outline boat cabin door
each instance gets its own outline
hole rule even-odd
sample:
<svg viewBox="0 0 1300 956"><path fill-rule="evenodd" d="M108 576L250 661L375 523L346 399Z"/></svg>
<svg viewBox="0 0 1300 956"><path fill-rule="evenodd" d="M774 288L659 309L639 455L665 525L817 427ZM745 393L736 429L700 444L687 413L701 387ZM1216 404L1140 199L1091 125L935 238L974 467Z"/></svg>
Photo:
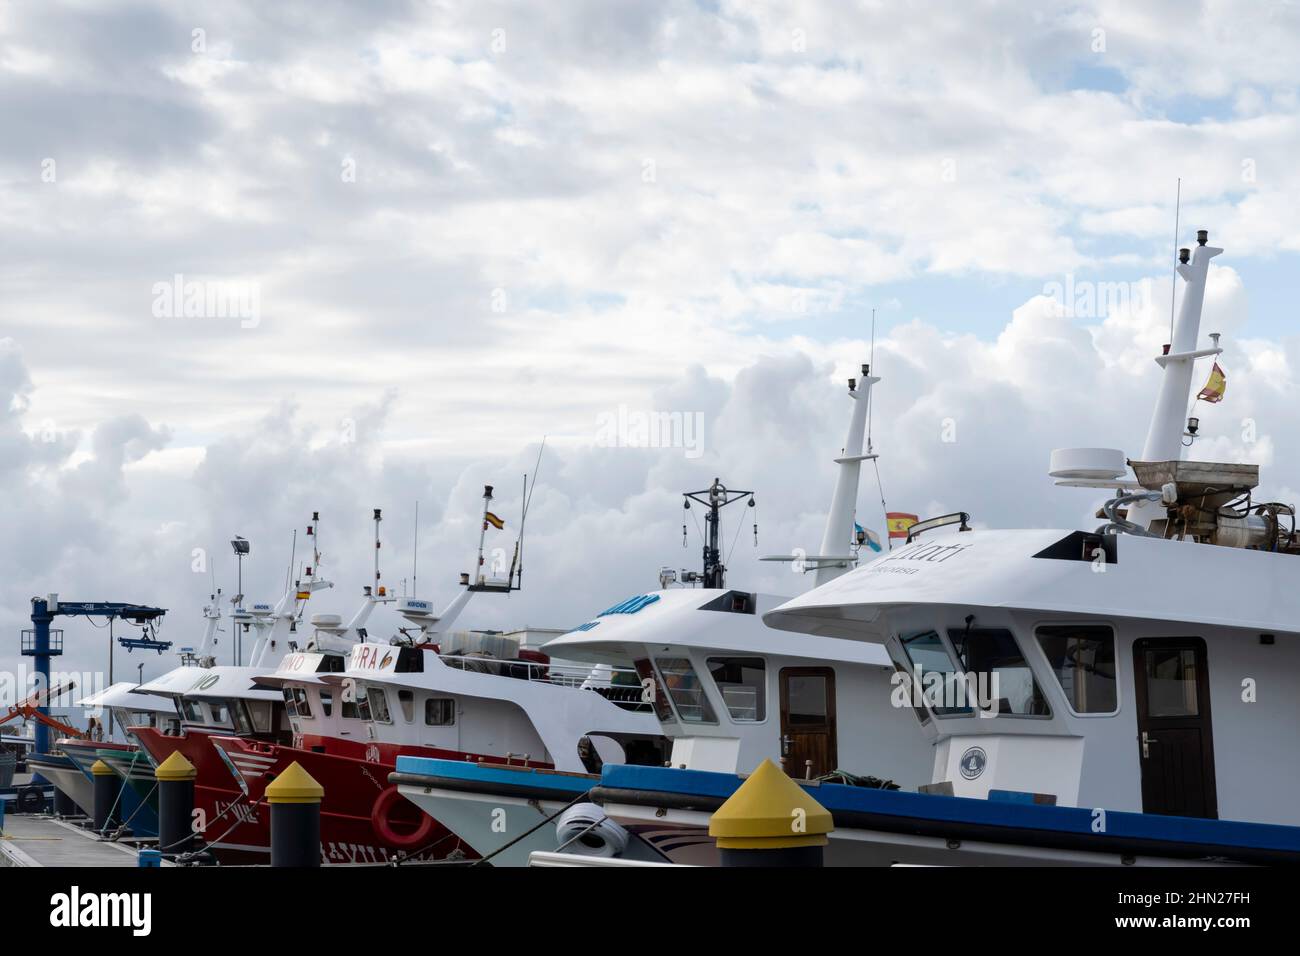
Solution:
<svg viewBox="0 0 1300 956"><path fill-rule="evenodd" d="M779 671L780 722L782 766L788 775L796 779L814 778L837 769L836 721L835 714L835 671L828 667L787 667Z"/></svg>
<svg viewBox="0 0 1300 956"><path fill-rule="evenodd" d="M1205 641L1199 638L1138 639L1134 644L1134 668L1138 739L1144 812L1217 819L1217 802Z"/></svg>

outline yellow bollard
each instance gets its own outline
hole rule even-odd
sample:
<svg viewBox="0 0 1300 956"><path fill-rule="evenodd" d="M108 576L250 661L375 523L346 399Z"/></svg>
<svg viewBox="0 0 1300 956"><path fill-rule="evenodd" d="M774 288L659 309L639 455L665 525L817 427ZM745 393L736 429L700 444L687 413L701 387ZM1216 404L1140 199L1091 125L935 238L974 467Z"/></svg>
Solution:
<svg viewBox="0 0 1300 956"><path fill-rule="evenodd" d="M271 867L319 867L321 863L320 832L320 808L324 789L295 760L266 787L265 794L271 808Z"/></svg>
<svg viewBox="0 0 1300 956"><path fill-rule="evenodd" d="M154 771L158 791L159 848L162 853L172 855L181 854L192 849L195 835L193 827L194 787L197 770L179 750L171 753Z"/></svg>
<svg viewBox="0 0 1300 956"><path fill-rule="evenodd" d="M719 847L723 867L817 867L823 865L824 848L828 842L827 834L833 830L832 815L770 760L765 760L710 818L709 832Z"/></svg>

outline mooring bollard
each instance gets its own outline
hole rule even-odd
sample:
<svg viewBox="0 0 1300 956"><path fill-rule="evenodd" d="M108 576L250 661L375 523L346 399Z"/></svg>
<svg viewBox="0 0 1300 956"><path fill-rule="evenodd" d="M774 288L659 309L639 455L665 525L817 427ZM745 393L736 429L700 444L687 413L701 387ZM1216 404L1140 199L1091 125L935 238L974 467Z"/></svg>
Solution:
<svg viewBox="0 0 1300 956"><path fill-rule="evenodd" d="M155 849L142 849L138 851L137 864L138 868L160 868L162 856L159 850Z"/></svg>
<svg viewBox="0 0 1300 956"><path fill-rule="evenodd" d="M168 854L180 854L188 851L192 848L195 836L193 826L194 794L194 783L197 773L196 769L179 750L172 752L155 770L158 793L159 851Z"/></svg>
<svg viewBox="0 0 1300 956"><path fill-rule="evenodd" d="M716 840L723 867L819 867L823 865L824 852L833 824L831 814L771 761L766 759L711 817L708 831Z"/></svg>
<svg viewBox="0 0 1300 956"><path fill-rule="evenodd" d="M93 801L92 824L94 830L102 834L111 826L116 824L120 818L117 808L121 782L110 766L101 760L97 760L91 767L93 782Z"/></svg>
<svg viewBox="0 0 1300 956"><path fill-rule="evenodd" d="M323 796L323 788L295 760L264 789L270 808L271 844L271 867L319 867L321 863L320 834L320 806Z"/></svg>

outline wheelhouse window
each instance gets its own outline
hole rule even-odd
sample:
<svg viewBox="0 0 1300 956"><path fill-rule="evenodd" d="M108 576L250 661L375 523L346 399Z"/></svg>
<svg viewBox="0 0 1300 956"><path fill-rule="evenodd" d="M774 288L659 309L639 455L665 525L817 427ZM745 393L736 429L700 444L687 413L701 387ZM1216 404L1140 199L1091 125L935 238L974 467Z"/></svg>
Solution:
<svg viewBox="0 0 1300 956"><path fill-rule="evenodd" d="M1158 648L1147 648L1143 653L1148 717L1193 717L1199 714L1199 704L1197 694L1196 653L1193 648L1186 647Z"/></svg>
<svg viewBox="0 0 1300 956"><path fill-rule="evenodd" d="M180 705L184 720L192 723L201 724L205 721L201 705L194 701L186 699L182 699Z"/></svg>
<svg viewBox="0 0 1300 956"><path fill-rule="evenodd" d="M213 701L209 706L214 724L226 726L231 724L231 718L228 706L225 701Z"/></svg>
<svg viewBox="0 0 1300 956"><path fill-rule="evenodd" d="M670 722L676 720L667 698L663 685L649 659L642 658L634 660L634 665L642 687L642 699L653 703L657 719L662 722Z"/></svg>
<svg viewBox="0 0 1300 956"><path fill-rule="evenodd" d="M957 701L956 688L965 686L957 667L941 637L936 631L931 630L900 636L900 642L913 668L912 679L920 682L924 700L935 714L940 717L971 714L973 707Z"/></svg>
<svg viewBox="0 0 1300 956"><path fill-rule="evenodd" d="M392 723L384 688L372 687L367 690L366 699L368 706L370 717L373 721L380 723Z"/></svg>
<svg viewBox="0 0 1300 956"><path fill-rule="evenodd" d="M455 700L451 698L428 698L425 702L425 723L429 726L450 726L455 724Z"/></svg>
<svg viewBox="0 0 1300 956"><path fill-rule="evenodd" d="M246 704L254 731L261 733L270 733L272 721L271 717L272 709L270 701L247 701Z"/></svg>
<svg viewBox="0 0 1300 956"><path fill-rule="evenodd" d="M253 734L253 727L243 701L235 700L230 703L228 710L232 717L237 734L247 736Z"/></svg>
<svg viewBox="0 0 1300 956"><path fill-rule="evenodd" d="M765 663L762 658L744 657L714 657L707 660L710 673L718 687L731 719L738 722L760 722L765 720Z"/></svg>
<svg viewBox="0 0 1300 956"><path fill-rule="evenodd" d="M716 723L716 719L701 681L688 658L658 658L655 662L665 689L680 720L685 723Z"/></svg>
<svg viewBox="0 0 1300 956"><path fill-rule="evenodd" d="M997 714L1015 716L1050 716L1050 709L1014 636L1009 630L1000 628L960 628L949 630L949 636L966 673L976 676L981 705L995 704Z"/></svg>
<svg viewBox="0 0 1300 956"><path fill-rule="evenodd" d="M403 689L399 689L397 693L399 705L403 719L407 723L411 723L414 719L414 695L411 690Z"/></svg>
<svg viewBox="0 0 1300 956"><path fill-rule="evenodd" d="M1040 626L1036 632L1037 640L1065 695L1069 707L1075 714L1112 714L1118 710L1118 701L1114 631L1109 625L1083 624Z"/></svg>
<svg viewBox="0 0 1300 956"><path fill-rule="evenodd" d="M310 719L312 715L309 697L304 689L293 687L284 687L283 692L286 705L286 709L290 716Z"/></svg>
<svg viewBox="0 0 1300 956"><path fill-rule="evenodd" d="M823 673L799 673L797 669L787 669L781 673L786 683L785 718L791 728L828 727L833 721L827 675Z"/></svg>
<svg viewBox="0 0 1300 956"><path fill-rule="evenodd" d="M319 699L322 711L325 717L331 716L332 710L332 692L324 690L319 690Z"/></svg>

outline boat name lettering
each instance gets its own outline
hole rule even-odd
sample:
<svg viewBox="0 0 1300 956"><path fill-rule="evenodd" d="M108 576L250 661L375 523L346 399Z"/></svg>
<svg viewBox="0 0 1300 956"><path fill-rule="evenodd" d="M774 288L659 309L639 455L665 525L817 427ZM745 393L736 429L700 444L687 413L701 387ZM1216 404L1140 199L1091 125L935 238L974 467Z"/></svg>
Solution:
<svg viewBox="0 0 1300 956"><path fill-rule="evenodd" d="M971 545L963 545L913 544L885 557L880 563L899 561L922 561L934 563L941 563L961 552L969 549Z"/></svg>
<svg viewBox="0 0 1300 956"><path fill-rule="evenodd" d="M351 668L355 669L374 670L385 670L395 661L395 655L391 649L382 646L362 644L355 647L352 652Z"/></svg>
<svg viewBox="0 0 1300 956"><path fill-rule="evenodd" d="M659 595L655 594L641 595L628 599L601 612L596 617L602 617L615 614L634 614L660 600Z"/></svg>

